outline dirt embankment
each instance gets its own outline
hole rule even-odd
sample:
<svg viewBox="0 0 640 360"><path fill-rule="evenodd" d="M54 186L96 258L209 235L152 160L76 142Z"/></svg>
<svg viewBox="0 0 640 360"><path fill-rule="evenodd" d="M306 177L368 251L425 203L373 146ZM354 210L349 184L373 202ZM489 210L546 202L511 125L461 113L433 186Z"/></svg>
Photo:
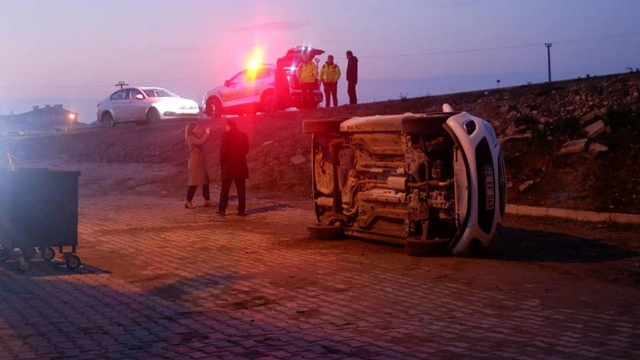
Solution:
<svg viewBox="0 0 640 360"><path fill-rule="evenodd" d="M538 206L548 206L597 211L640 213L640 104L638 93L640 86L640 73L630 73L508 88L389 101L298 112L281 112L269 119L261 115L236 118L238 126L248 134L251 142L249 191L270 197L303 198L310 196L310 136L302 133L302 121L307 119L412 113L440 110L443 103L449 103L457 110L463 110L491 121L499 137L506 139L503 143L510 187L508 194L510 203ZM168 122L154 126L122 126L111 129L93 129L47 136L0 140L3 150L7 144L18 165L37 161L56 165L78 162L116 163L164 163L171 171L163 181L168 190L183 195L186 178L185 172L187 155L184 140L185 122ZM606 146L608 151L598 153L584 152L568 155L558 155L559 150L565 142L586 137L584 127L598 120L605 122L607 130L590 141ZM209 167L218 170L218 145L224 122L217 120L207 120L200 123L212 128L212 139L207 145ZM536 181L525 193L520 192L517 187L528 180ZM308 161L295 165L290 159L297 155L303 155ZM218 172L214 171L214 181L218 180Z"/></svg>

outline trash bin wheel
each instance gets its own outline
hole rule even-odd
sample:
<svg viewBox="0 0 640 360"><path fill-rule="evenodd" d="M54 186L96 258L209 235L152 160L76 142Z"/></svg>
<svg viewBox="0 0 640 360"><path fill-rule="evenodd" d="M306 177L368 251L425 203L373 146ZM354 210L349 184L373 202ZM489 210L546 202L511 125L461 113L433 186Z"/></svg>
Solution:
<svg viewBox="0 0 640 360"><path fill-rule="evenodd" d="M65 254L65 262L67 267L72 270L75 270L81 266L81 261L79 257L75 255L71 254L67 254L66 256Z"/></svg>
<svg viewBox="0 0 640 360"><path fill-rule="evenodd" d="M41 248L40 250L40 254L43 260L50 262L55 258L55 251L54 249L50 247L45 247L47 248Z"/></svg>
<svg viewBox="0 0 640 360"><path fill-rule="evenodd" d="M4 262L9 258L9 254L8 250L2 247L0 247L0 263Z"/></svg>
<svg viewBox="0 0 640 360"><path fill-rule="evenodd" d="M16 269L20 272L26 272L30 267L30 263L29 258L24 255L21 255L16 258Z"/></svg>

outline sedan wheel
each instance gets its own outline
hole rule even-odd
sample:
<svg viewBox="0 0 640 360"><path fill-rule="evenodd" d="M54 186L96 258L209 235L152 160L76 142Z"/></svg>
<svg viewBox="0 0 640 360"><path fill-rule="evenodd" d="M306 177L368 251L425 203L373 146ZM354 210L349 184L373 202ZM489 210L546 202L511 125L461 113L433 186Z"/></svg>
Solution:
<svg viewBox="0 0 640 360"><path fill-rule="evenodd" d="M109 128L114 127L115 124L113 116L109 113L105 113L102 117L102 122L104 127Z"/></svg>
<svg viewBox="0 0 640 360"><path fill-rule="evenodd" d="M157 109L153 108L152 108L147 111L147 122L151 124L155 124L160 122L160 115Z"/></svg>

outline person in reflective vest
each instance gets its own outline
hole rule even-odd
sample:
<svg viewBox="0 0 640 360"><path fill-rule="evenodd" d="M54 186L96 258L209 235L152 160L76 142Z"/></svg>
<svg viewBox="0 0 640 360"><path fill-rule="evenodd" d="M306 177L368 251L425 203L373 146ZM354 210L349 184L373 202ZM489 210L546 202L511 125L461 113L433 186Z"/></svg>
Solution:
<svg viewBox="0 0 640 360"><path fill-rule="evenodd" d="M309 55L305 55L302 62L300 62L298 66L296 71L296 75L299 81L302 94L302 102L305 107L310 106L314 101L313 97L313 93L317 86L318 69L316 65L313 61L313 57Z"/></svg>
<svg viewBox="0 0 640 360"><path fill-rule="evenodd" d="M326 108L330 107L331 99L333 99L333 105L338 107L337 94L337 83L341 76L340 68L334 63L334 59L333 55L328 55L326 63L322 67L320 74L320 81L322 82L324 90L326 102Z"/></svg>

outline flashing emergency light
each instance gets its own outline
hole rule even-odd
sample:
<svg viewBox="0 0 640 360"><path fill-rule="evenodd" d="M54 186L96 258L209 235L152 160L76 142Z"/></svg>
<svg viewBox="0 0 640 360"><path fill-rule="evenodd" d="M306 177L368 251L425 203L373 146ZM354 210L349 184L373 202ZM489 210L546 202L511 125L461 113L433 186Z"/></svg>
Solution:
<svg viewBox="0 0 640 360"><path fill-rule="evenodd" d="M259 66L263 61L264 53L264 49L260 47L256 46L253 50L252 54L250 56L247 65L249 66L246 68L253 70L257 69Z"/></svg>
<svg viewBox="0 0 640 360"><path fill-rule="evenodd" d="M257 46L255 46L252 53L249 58L247 63L248 77L250 79L255 79L255 76L260 65L262 64L264 56L264 48Z"/></svg>

